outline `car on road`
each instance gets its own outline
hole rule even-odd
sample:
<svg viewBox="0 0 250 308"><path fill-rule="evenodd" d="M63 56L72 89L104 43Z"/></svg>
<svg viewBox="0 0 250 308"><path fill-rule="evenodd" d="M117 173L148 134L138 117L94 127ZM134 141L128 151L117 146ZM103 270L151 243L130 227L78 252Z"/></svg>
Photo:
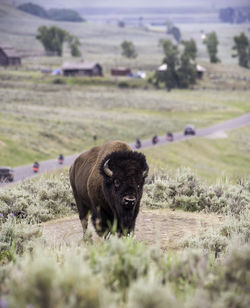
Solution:
<svg viewBox="0 0 250 308"><path fill-rule="evenodd" d="M196 128L192 125L186 125L185 129L184 130L184 135L195 135L196 134L195 129Z"/></svg>
<svg viewBox="0 0 250 308"><path fill-rule="evenodd" d="M14 179L14 170L12 168L8 167L0 167L0 182L4 183L5 182L12 182Z"/></svg>
<svg viewBox="0 0 250 308"><path fill-rule="evenodd" d="M166 135L166 139L171 142L172 140L173 142L174 136L173 138L173 133L169 131L168 131Z"/></svg>

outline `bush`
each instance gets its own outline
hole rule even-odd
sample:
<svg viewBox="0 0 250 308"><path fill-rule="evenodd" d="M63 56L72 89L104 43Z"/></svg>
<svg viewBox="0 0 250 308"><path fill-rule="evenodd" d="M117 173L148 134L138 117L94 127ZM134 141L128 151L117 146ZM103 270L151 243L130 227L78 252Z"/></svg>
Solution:
<svg viewBox="0 0 250 308"><path fill-rule="evenodd" d="M40 223L55 218L75 213L76 209L69 181L67 176L61 174L59 179L52 176L48 179L42 176L37 180L28 180L9 188L5 189L0 192L0 215L2 220L5 221L9 215L15 216L17 221L18 222L24 219L28 223Z"/></svg>
<svg viewBox="0 0 250 308"><path fill-rule="evenodd" d="M187 170L178 171L176 175L167 175L154 176L149 179L144 188L143 204L150 208L164 208L169 207L173 209L179 208L188 211L203 211L221 213L231 213L238 215L246 209L249 208L250 200L249 181L245 181L244 184L234 185L220 185L208 186L201 182L190 170L186 169Z"/></svg>
<svg viewBox="0 0 250 308"><path fill-rule="evenodd" d="M58 78L54 79L52 83L55 84L66 84L65 80L64 80L61 78Z"/></svg>
<svg viewBox="0 0 250 308"><path fill-rule="evenodd" d="M119 88L129 88L129 84L128 83L123 81L124 82L119 82L118 85Z"/></svg>
<svg viewBox="0 0 250 308"><path fill-rule="evenodd" d="M17 224L14 217L9 216L9 217L5 223L1 222L0 227L1 232L0 235L0 264L4 264L10 261L15 259L15 254L23 254L24 250L31 246L31 241L36 238L41 236L41 233L38 227L31 227L24 222Z"/></svg>

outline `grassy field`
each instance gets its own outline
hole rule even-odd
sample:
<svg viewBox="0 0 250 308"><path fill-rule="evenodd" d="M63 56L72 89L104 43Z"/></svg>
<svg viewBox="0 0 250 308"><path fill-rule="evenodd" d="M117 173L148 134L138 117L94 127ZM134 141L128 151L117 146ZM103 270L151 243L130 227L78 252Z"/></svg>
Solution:
<svg viewBox="0 0 250 308"><path fill-rule="evenodd" d="M188 167L210 183L214 183L216 179L223 182L235 182L239 181L241 177L245 178L249 177L250 169L250 159L249 155L250 149L250 126L246 127L229 132L225 135L226 138L220 138L220 134L216 139L202 138L198 138L161 147L149 149L143 151L146 155L150 163L151 167L156 169L156 170L168 168L170 172L175 169Z"/></svg>
<svg viewBox="0 0 250 308"><path fill-rule="evenodd" d="M9 164L14 166L31 162L36 159L40 160L57 156L60 151L66 154L76 153L94 144L92 138L95 133L98 137L98 144L111 139L119 139L133 142L137 136L142 139L151 138L153 134L164 135L168 129L174 132L182 131L187 122L192 123L199 127L203 127L241 115L249 110L249 91L223 91L212 89L204 91L203 89L187 90L167 92L163 90L145 89L141 88L133 89L120 89L116 86L91 86L87 85L83 86L62 84L58 85L51 83L51 77L47 78L38 73L10 72L1 71L0 76L0 93L2 98L0 115L1 123L0 143L1 148L0 157L1 164Z"/></svg>

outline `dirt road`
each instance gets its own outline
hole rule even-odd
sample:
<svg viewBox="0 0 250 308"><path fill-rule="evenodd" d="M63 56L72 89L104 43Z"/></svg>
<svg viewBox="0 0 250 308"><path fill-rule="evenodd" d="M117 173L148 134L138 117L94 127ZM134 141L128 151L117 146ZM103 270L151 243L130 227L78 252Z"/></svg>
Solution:
<svg viewBox="0 0 250 308"><path fill-rule="evenodd" d="M194 213L179 211L181 210L175 211L168 209L163 209L159 210L141 210L138 216L135 232L135 238L139 241L143 241L150 245L158 243L164 250L169 248L176 249L180 248L182 240L188 236L197 235L201 229L206 230L210 228L218 228L222 222L223 217L214 214ZM66 218L50 221L40 225L45 239L53 246L59 244L77 242L81 241L83 237L82 228L78 216L74 216ZM98 237L91 223L90 222L88 229L91 233L94 241L98 241Z"/></svg>

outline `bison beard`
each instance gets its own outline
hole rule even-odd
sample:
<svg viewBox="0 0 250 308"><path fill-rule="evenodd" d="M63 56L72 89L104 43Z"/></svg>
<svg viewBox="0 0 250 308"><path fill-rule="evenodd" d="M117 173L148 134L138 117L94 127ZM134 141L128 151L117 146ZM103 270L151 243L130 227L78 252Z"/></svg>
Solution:
<svg viewBox="0 0 250 308"><path fill-rule="evenodd" d="M88 214L90 211L93 224L96 230L99 235L104 235L111 231L114 225L118 234L124 234L129 233L134 230L137 215L138 215L144 182L148 172L148 166L144 155L138 152L132 151L128 144L118 141L114 141L105 144L99 147L95 147L79 156L70 169L70 181L77 206L84 234L87 228L88 218Z"/></svg>

